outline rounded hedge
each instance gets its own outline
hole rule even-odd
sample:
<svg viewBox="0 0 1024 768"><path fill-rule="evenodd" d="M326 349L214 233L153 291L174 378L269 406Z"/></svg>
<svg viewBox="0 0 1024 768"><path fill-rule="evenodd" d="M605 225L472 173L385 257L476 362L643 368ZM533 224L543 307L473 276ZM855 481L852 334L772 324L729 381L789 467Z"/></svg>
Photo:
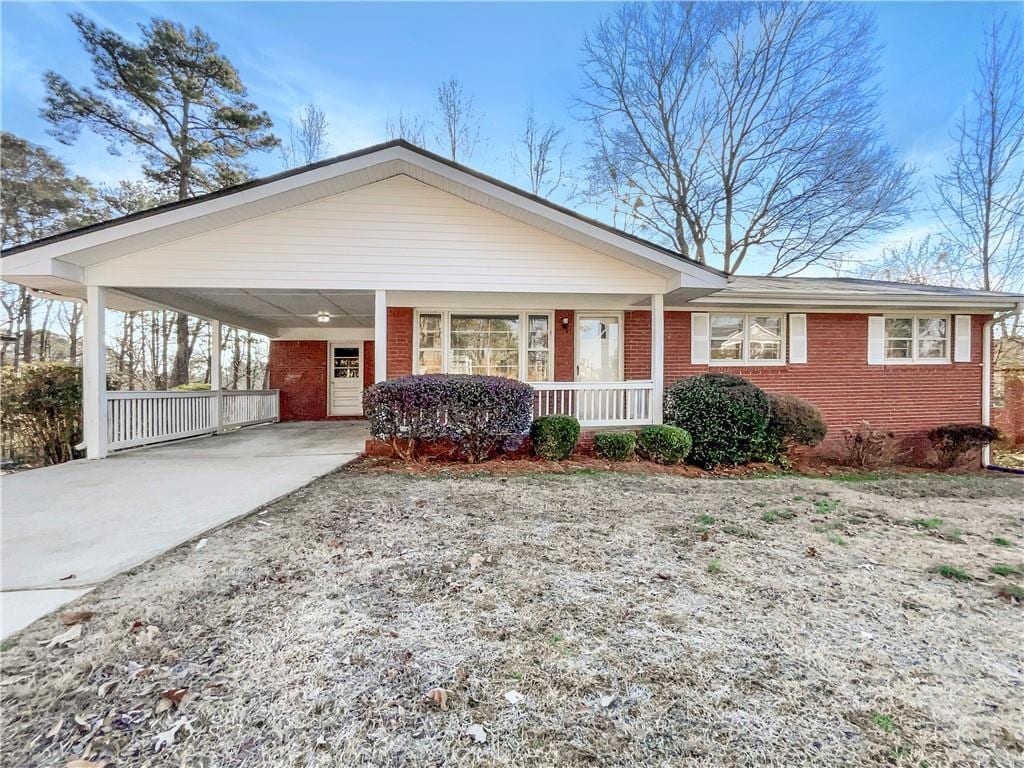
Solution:
<svg viewBox="0 0 1024 768"><path fill-rule="evenodd" d="M771 412L768 427L768 435L771 450L780 456L792 445L811 446L819 444L826 436L827 426L818 408L808 401L791 395L770 393L769 397Z"/></svg>
<svg viewBox="0 0 1024 768"><path fill-rule="evenodd" d="M639 432L636 438L636 452L642 457L658 463L671 465L682 463L689 455L692 445L691 435L684 429L669 425L647 426Z"/></svg>
<svg viewBox="0 0 1024 768"><path fill-rule="evenodd" d="M580 433L580 425L578 420L571 416L563 415L542 416L533 420L530 430L530 434L534 452L541 458L557 461L566 459L572 454L576 447Z"/></svg>
<svg viewBox="0 0 1024 768"><path fill-rule="evenodd" d="M1000 435L995 427L978 423L949 423L931 429L927 435L936 451L943 466L951 467L964 459L969 451L979 449L999 439Z"/></svg>
<svg viewBox="0 0 1024 768"><path fill-rule="evenodd" d="M468 375L431 374L401 377L377 383L363 392L363 408L373 436L390 443L394 451L408 460L416 459L420 444L447 440L454 444L468 461L475 462L489 458L502 449L511 450L520 445L530 425L533 391L528 384L501 377Z"/></svg>
<svg viewBox="0 0 1024 768"><path fill-rule="evenodd" d="M633 459L635 455L637 438L633 432L606 432L595 434L594 439L594 449L596 454L603 459L614 461L623 461Z"/></svg>
<svg viewBox="0 0 1024 768"><path fill-rule="evenodd" d="M744 378L729 374L708 373L679 380L665 392L665 422L687 430L694 439L690 459L705 468L746 463L755 458L761 458L770 453L768 430L771 408L767 394Z"/></svg>

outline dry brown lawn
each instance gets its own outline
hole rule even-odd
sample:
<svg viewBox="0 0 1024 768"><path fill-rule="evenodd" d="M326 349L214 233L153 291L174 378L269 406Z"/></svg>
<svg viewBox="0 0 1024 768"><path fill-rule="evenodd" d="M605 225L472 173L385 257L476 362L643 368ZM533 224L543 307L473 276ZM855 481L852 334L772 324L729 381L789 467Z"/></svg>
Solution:
<svg viewBox="0 0 1024 768"><path fill-rule="evenodd" d="M796 477L722 480L591 472L497 477L384 475L352 468L327 476L276 504L108 582L67 609L95 615L67 628L58 616L46 617L10 640L2 656L3 766L869 766L1020 766L1024 760L1024 609L1006 590L1023 586L1022 480L974 475L886 477L842 481ZM970 581L940 576L940 565L961 569Z"/></svg>

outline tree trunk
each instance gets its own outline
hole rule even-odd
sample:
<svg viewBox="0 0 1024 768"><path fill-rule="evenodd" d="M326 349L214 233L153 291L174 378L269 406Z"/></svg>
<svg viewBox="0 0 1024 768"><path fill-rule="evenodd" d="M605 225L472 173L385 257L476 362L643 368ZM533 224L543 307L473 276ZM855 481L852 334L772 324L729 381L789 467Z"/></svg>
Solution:
<svg viewBox="0 0 1024 768"><path fill-rule="evenodd" d="M22 348L22 358L25 363L32 363L32 346L33 336L32 313L32 296L28 293L26 288L23 285L20 289L21 301L22 331L21 350Z"/></svg>
<svg viewBox="0 0 1024 768"><path fill-rule="evenodd" d="M177 313L175 323L176 350L170 379L169 388L189 383L189 347L190 331L188 321L188 315Z"/></svg>

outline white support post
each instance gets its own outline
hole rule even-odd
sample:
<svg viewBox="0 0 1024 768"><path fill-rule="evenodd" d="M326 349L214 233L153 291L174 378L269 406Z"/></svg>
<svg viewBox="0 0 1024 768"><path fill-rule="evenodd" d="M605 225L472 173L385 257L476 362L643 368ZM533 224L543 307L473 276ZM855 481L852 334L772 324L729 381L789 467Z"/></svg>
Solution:
<svg viewBox="0 0 1024 768"><path fill-rule="evenodd" d="M101 459L107 456L107 423L105 317L107 288L89 285L86 289L87 304L85 308L83 358L83 430L87 459Z"/></svg>
<svg viewBox="0 0 1024 768"><path fill-rule="evenodd" d="M210 387L214 394L212 400L212 406L214 410L214 421L217 433L221 433L223 429L223 397L221 392L222 386L221 355L221 322L217 320L210 320Z"/></svg>
<svg viewBox="0 0 1024 768"><path fill-rule="evenodd" d="M378 383L387 380L387 302L386 291L378 288L375 292L374 339L374 382Z"/></svg>
<svg viewBox="0 0 1024 768"><path fill-rule="evenodd" d="M664 373L664 296L660 294L651 295L651 373L653 382L652 399L652 416L654 425L663 423Z"/></svg>

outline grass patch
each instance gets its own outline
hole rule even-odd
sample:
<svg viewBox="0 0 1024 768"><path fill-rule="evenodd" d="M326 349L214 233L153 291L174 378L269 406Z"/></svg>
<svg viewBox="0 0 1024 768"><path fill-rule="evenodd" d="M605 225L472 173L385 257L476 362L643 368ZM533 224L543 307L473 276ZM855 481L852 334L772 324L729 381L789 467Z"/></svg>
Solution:
<svg viewBox="0 0 1024 768"><path fill-rule="evenodd" d="M722 533L739 537L754 539L758 538L755 534L739 526L729 524L722 527L721 529Z"/></svg>
<svg viewBox="0 0 1024 768"><path fill-rule="evenodd" d="M710 526L715 522L715 518L709 514L703 514L697 517L697 522L702 526Z"/></svg>
<svg viewBox="0 0 1024 768"><path fill-rule="evenodd" d="M968 582L972 580L971 576L961 569L954 566L946 565L941 565L937 567L936 572L942 577L961 582Z"/></svg>
<svg viewBox="0 0 1024 768"><path fill-rule="evenodd" d="M912 525L923 530L935 530L941 527L943 523L943 518L919 518L912 521Z"/></svg>
<svg viewBox="0 0 1024 768"><path fill-rule="evenodd" d="M817 499L813 502L816 513L821 514L829 514L835 511L840 505L840 501L833 499Z"/></svg>
<svg viewBox="0 0 1024 768"><path fill-rule="evenodd" d="M818 524L814 526L813 530L818 533L827 533L831 531L842 530L844 527L843 521L832 521L828 523Z"/></svg>
<svg viewBox="0 0 1024 768"><path fill-rule="evenodd" d="M887 733L895 732L896 728L896 725L892 717L878 712L873 712L870 719L872 723L881 730Z"/></svg>
<svg viewBox="0 0 1024 768"><path fill-rule="evenodd" d="M943 532L939 535L944 539L956 543L964 543L962 530L958 528L954 528Z"/></svg>
<svg viewBox="0 0 1024 768"><path fill-rule="evenodd" d="M716 559L710 561L706 569L709 574L716 575L722 573L724 569L720 561Z"/></svg>
<svg viewBox="0 0 1024 768"><path fill-rule="evenodd" d="M886 475L879 472L853 471L833 473L827 477L832 480L837 482L846 483L871 482L883 479Z"/></svg>
<svg viewBox="0 0 1024 768"><path fill-rule="evenodd" d="M1010 547L1014 546L1012 541L1004 537L996 537L992 539L992 543L1002 547Z"/></svg>
<svg viewBox="0 0 1024 768"><path fill-rule="evenodd" d="M846 540L838 534L833 533L826 537L829 542L836 545L841 546L846 546Z"/></svg>
<svg viewBox="0 0 1024 768"><path fill-rule="evenodd" d="M1011 565L1003 563L994 564L990 569L991 573L995 574L995 575L1004 577L1021 574L1021 570Z"/></svg>

